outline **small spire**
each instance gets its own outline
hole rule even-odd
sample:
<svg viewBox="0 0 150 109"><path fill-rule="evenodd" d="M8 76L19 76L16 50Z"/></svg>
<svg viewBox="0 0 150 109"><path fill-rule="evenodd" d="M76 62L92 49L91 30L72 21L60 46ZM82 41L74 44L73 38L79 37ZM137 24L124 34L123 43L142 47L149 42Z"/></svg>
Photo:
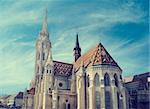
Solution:
<svg viewBox="0 0 150 109"><path fill-rule="evenodd" d="M48 20L47 22L48 18L47 19L48 15L48 11L46 7L45 12L45 16L43 22L42 28L42 32L48 33Z"/></svg>
<svg viewBox="0 0 150 109"><path fill-rule="evenodd" d="M47 60L46 65L50 64L51 66L53 63L52 55L51 50L48 55L48 59Z"/></svg>
<svg viewBox="0 0 150 109"><path fill-rule="evenodd" d="M80 47L79 46L79 42L78 38L78 34L77 32L76 39L76 46Z"/></svg>
<svg viewBox="0 0 150 109"><path fill-rule="evenodd" d="M74 49L75 63L80 56L81 56L81 49L79 43L78 34L77 32L76 39L76 43Z"/></svg>

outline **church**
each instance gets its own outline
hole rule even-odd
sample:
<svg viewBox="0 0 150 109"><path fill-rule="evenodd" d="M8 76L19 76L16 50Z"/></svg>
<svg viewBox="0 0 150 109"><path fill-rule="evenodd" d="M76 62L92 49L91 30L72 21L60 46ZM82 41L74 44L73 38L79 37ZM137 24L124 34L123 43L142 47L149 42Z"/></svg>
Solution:
<svg viewBox="0 0 150 109"><path fill-rule="evenodd" d="M53 56L51 48L52 48L50 37L51 37L48 30L47 11L43 21L42 28L37 39L36 44L35 70L35 74L34 78L31 83L30 88L24 92L23 105L22 109L127 109L126 100L126 91L123 85L122 74L122 70L119 66L107 51L104 46L100 43L98 44L87 52L81 56L81 49L78 34L76 36L75 47L73 48L74 54L74 62L70 63L62 62L55 60L53 60Z"/></svg>

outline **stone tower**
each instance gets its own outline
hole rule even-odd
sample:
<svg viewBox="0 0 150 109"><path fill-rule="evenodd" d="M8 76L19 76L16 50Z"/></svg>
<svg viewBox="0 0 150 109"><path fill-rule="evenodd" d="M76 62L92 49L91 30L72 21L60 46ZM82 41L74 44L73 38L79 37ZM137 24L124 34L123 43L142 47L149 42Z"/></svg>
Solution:
<svg viewBox="0 0 150 109"><path fill-rule="evenodd" d="M76 38L76 44L74 48L74 53L75 63L77 60L81 55L81 49L79 44L78 35L77 33Z"/></svg>
<svg viewBox="0 0 150 109"><path fill-rule="evenodd" d="M35 91L36 91L34 99L35 99L35 108L38 109L42 107L43 105L42 101L46 98L43 98L43 94L46 89L44 88L46 88L45 84L47 83L43 83L49 78L45 78L47 77L45 76L49 74L44 74L45 70L50 70L48 69L44 69L48 67L45 67L46 63L47 63L48 57L50 58L51 58L51 50L50 52L51 47L51 43L49 39L48 25L47 20L47 9L45 15L43 22L42 27L41 33L40 31L39 36L36 43L36 53L35 70ZM49 59L50 60L52 61L53 60ZM50 55L50 57L49 56Z"/></svg>
<svg viewBox="0 0 150 109"><path fill-rule="evenodd" d="M43 77L44 69L44 68L46 61L48 57L48 55L50 51L51 43L49 39L48 25L47 22L47 10L44 18L41 33L40 31L39 36L36 43L36 55L35 70L35 77L36 83L35 82L36 86Z"/></svg>

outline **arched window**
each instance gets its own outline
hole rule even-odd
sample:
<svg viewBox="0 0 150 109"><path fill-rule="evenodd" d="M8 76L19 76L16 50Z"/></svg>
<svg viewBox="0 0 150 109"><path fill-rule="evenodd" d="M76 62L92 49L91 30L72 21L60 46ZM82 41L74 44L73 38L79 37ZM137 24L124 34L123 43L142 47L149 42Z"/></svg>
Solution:
<svg viewBox="0 0 150 109"><path fill-rule="evenodd" d="M44 67L42 67L42 74L44 74Z"/></svg>
<svg viewBox="0 0 150 109"><path fill-rule="evenodd" d="M45 53L43 53L43 60L45 60Z"/></svg>
<svg viewBox="0 0 150 109"><path fill-rule="evenodd" d="M118 78L116 73L114 76L115 84L115 86L118 87Z"/></svg>
<svg viewBox="0 0 150 109"><path fill-rule="evenodd" d="M110 92L105 90L105 108L107 109L111 109L111 96Z"/></svg>
<svg viewBox="0 0 150 109"><path fill-rule="evenodd" d="M94 79L95 85L96 87L100 85L99 76L96 72L96 74Z"/></svg>
<svg viewBox="0 0 150 109"><path fill-rule="evenodd" d="M90 86L89 75L87 77L87 87L89 87Z"/></svg>
<svg viewBox="0 0 150 109"><path fill-rule="evenodd" d="M96 103L96 109L100 109L100 94L97 90L95 96L96 101L95 99Z"/></svg>
<svg viewBox="0 0 150 109"><path fill-rule="evenodd" d="M70 104L68 104L68 108L66 109L70 109Z"/></svg>
<svg viewBox="0 0 150 109"><path fill-rule="evenodd" d="M70 103L69 103L67 99L65 103L64 109L71 109Z"/></svg>
<svg viewBox="0 0 150 109"><path fill-rule="evenodd" d="M122 75L120 75L120 79L122 80Z"/></svg>
<svg viewBox="0 0 150 109"><path fill-rule="evenodd" d="M110 78L107 72L104 76L104 85L106 86L110 86Z"/></svg>
<svg viewBox="0 0 150 109"><path fill-rule="evenodd" d="M118 105L118 109L120 109L120 97L118 91L117 94L117 99Z"/></svg>

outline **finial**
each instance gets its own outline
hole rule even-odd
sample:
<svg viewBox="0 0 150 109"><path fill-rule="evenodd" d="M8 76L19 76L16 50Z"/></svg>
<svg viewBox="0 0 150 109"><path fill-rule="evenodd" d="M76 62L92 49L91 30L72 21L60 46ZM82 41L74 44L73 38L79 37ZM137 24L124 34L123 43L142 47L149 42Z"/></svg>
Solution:
<svg viewBox="0 0 150 109"><path fill-rule="evenodd" d="M48 11L46 7L45 12L45 14L43 22L42 31L43 32L48 33L48 20L47 22L48 18L47 19L48 15Z"/></svg>

